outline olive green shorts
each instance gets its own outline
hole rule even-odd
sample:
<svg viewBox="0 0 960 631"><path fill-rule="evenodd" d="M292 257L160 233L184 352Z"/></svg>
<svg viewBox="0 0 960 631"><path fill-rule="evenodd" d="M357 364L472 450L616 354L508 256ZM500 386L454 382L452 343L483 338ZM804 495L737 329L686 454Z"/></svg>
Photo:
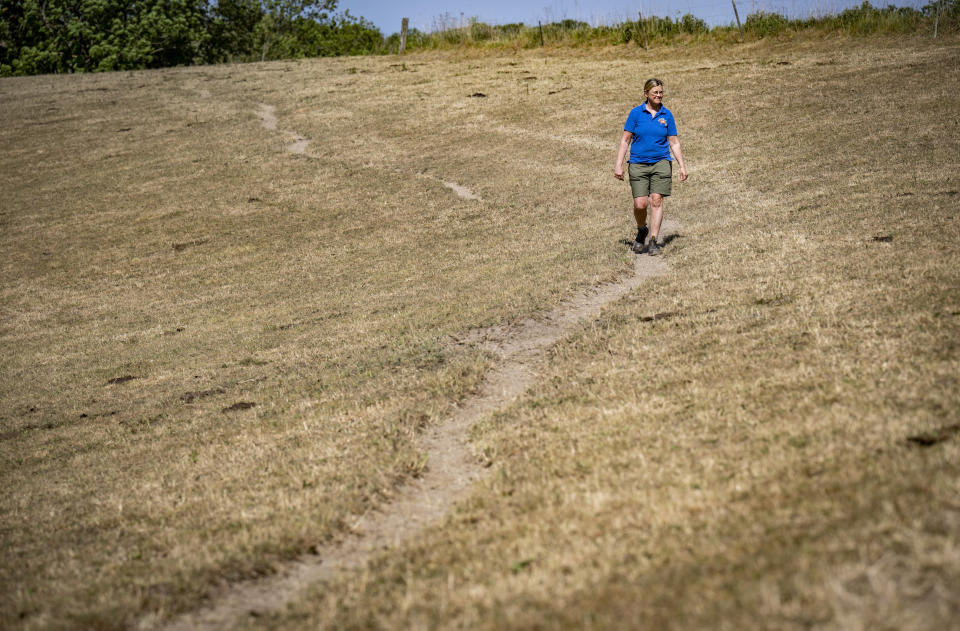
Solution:
<svg viewBox="0 0 960 631"><path fill-rule="evenodd" d="M659 194L666 197L671 195L672 172L672 162L665 159L652 164L632 163L628 164L629 179L632 192L634 198L647 196L651 193Z"/></svg>

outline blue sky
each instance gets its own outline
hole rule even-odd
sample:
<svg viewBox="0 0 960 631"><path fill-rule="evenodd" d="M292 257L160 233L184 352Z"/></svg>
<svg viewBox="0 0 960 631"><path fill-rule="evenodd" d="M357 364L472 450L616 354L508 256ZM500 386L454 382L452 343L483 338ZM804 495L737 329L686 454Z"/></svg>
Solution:
<svg viewBox="0 0 960 631"><path fill-rule="evenodd" d="M545 22L567 19L581 20L592 25L616 23L635 18L641 9L645 15L651 14L674 17L689 12L713 25L729 23L734 19L730 0L490 0L483 2L467 0L340 0L338 10L349 10L352 15L361 16L371 21L386 35L399 31L402 17L410 17L411 27L430 32L441 24L454 25L473 17L492 24L519 22L534 26L538 20ZM859 5L862 0L736 0L741 20L749 13L759 10L774 11L790 17L805 17L838 12L846 8ZM928 0L874 0L874 6L898 5L921 6Z"/></svg>

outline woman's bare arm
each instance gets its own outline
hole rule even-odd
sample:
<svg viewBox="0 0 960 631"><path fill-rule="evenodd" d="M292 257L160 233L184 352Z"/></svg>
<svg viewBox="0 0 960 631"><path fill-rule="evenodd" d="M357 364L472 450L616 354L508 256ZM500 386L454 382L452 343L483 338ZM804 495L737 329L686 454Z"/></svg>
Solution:
<svg viewBox="0 0 960 631"><path fill-rule="evenodd" d="M617 179L623 180L624 178L623 162L625 158L633 137L632 132L624 131L620 141L616 162L614 170L614 174Z"/></svg>
<svg viewBox="0 0 960 631"><path fill-rule="evenodd" d="M686 180L688 176L686 169L678 136L674 135L668 136L668 140L670 148L679 165L680 171L680 180L681 182Z"/></svg>

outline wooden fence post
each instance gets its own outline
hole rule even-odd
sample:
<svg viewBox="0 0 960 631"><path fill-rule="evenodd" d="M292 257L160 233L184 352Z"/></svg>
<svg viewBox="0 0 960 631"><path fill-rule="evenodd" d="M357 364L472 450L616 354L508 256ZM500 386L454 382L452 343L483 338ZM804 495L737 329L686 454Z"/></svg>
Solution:
<svg viewBox="0 0 960 631"><path fill-rule="evenodd" d="M642 10L639 11L640 25L644 43L645 51L649 52L648 42L645 30L644 22L642 14Z"/></svg>
<svg viewBox="0 0 960 631"><path fill-rule="evenodd" d="M936 13L933 37L935 39L937 38L938 30L938 26L941 4L942 6L942 2L937 2L936 9Z"/></svg>
<svg viewBox="0 0 960 631"><path fill-rule="evenodd" d="M405 50L408 28L409 20L407 17L403 17L402 19L400 39L398 54L403 54Z"/></svg>
<svg viewBox="0 0 960 631"><path fill-rule="evenodd" d="M744 40L743 31L737 9L735 2L735 0L731 0L737 23L740 35L741 44Z"/></svg>
<svg viewBox="0 0 960 631"><path fill-rule="evenodd" d="M539 35L540 35L541 47L545 46L544 45L544 41L542 28L542 24L538 19Z"/></svg>

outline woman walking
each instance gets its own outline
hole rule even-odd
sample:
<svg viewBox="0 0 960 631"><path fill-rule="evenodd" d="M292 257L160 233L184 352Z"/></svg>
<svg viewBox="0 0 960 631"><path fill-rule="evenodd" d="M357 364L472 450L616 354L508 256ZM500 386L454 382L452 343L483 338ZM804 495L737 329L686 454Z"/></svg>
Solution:
<svg viewBox="0 0 960 631"><path fill-rule="evenodd" d="M614 172L616 179L624 180L623 161L629 148L628 172L634 203L634 214L638 228L637 236L632 246L633 252L642 253L648 233L650 238L645 250L650 256L661 253L657 242L663 215L663 198L671 195L672 165L671 150L679 166L679 178L681 182L688 178L673 115L662 103L664 94L663 82L653 77L645 82L643 93L646 101L629 112L619 146ZM646 223L649 208L649 229Z"/></svg>

